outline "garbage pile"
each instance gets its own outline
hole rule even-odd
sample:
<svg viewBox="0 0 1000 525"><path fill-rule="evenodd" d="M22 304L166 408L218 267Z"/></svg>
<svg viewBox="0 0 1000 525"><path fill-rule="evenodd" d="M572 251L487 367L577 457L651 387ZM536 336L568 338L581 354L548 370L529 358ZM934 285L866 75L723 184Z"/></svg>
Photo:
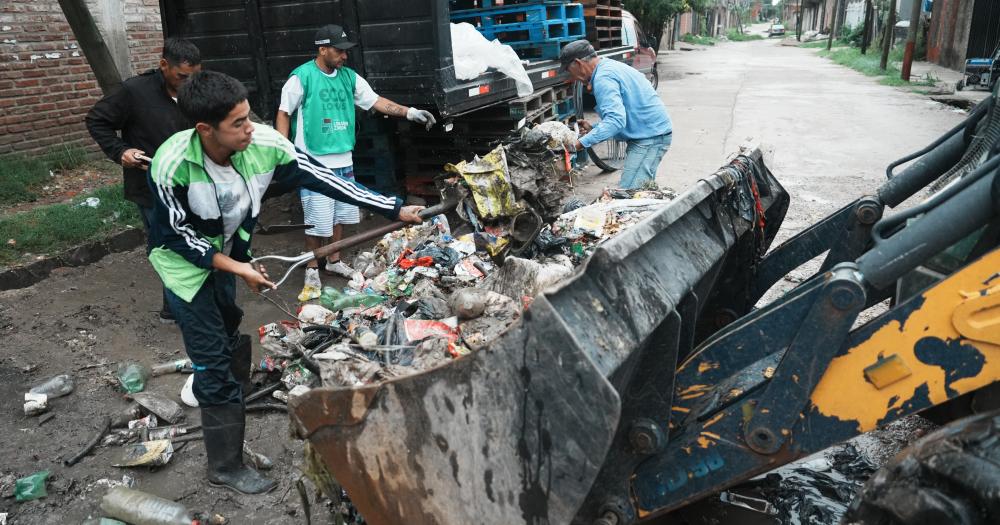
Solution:
<svg viewBox="0 0 1000 525"><path fill-rule="evenodd" d="M324 287L318 304L304 304L297 313L298 320L271 323L260 328L260 341L266 355L256 369L280 374L285 390L274 395L293 397L321 384L330 387L357 387L435 367L483 347L517 321L536 295L570 275L602 242L635 225L676 196L670 190L634 190L608 189L590 205L572 197L570 157L557 128L533 128L514 141L472 161L447 166L439 182L443 193L458 195L456 213L450 218L443 215L385 235L372 250L358 254L352 265L358 271L343 289Z"/></svg>

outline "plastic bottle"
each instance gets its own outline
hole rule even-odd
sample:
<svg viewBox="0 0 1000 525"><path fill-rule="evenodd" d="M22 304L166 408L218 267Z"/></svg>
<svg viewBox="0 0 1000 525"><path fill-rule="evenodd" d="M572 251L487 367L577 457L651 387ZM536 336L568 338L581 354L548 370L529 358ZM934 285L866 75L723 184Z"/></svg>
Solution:
<svg viewBox="0 0 1000 525"><path fill-rule="evenodd" d="M324 287L321 294L320 301L323 306L333 311L337 311L349 308L370 307L381 303L385 301L385 297L380 295L364 293L354 294L346 294L332 287Z"/></svg>
<svg viewBox="0 0 1000 525"><path fill-rule="evenodd" d="M114 487L103 498L100 506L102 511L109 516L136 525L192 525L192 519L184 505L143 492L123 487Z"/></svg>
<svg viewBox="0 0 1000 525"><path fill-rule="evenodd" d="M71 376L64 374L60 374L30 389L30 393L39 394L45 394L50 399L67 395L74 390L74 382Z"/></svg>
<svg viewBox="0 0 1000 525"><path fill-rule="evenodd" d="M349 332L351 336L360 346L366 350L370 349L378 344L378 336L369 327L362 325L355 325L351 327L350 332Z"/></svg>
<svg viewBox="0 0 1000 525"><path fill-rule="evenodd" d="M167 374L183 372L193 372L193 366L191 360L187 358L183 358L153 366L151 370L151 376L155 377Z"/></svg>
<svg viewBox="0 0 1000 525"><path fill-rule="evenodd" d="M117 377L122 388L126 393L138 393L144 390L149 374L148 370L143 366L135 362L125 362L118 365Z"/></svg>

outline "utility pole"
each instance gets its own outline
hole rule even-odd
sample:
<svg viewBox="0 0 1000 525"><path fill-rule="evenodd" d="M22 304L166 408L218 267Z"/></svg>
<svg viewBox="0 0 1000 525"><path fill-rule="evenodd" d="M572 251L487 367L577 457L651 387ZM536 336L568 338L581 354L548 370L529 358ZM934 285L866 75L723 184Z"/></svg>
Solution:
<svg viewBox="0 0 1000 525"><path fill-rule="evenodd" d="M797 41L801 41L802 29L802 0L798 0L798 4L796 14L796 37Z"/></svg>
<svg viewBox="0 0 1000 525"><path fill-rule="evenodd" d="M118 87L122 80L121 76L109 50L84 0L59 0L60 6L103 92L107 94Z"/></svg>
<svg viewBox="0 0 1000 525"><path fill-rule="evenodd" d="M903 61L901 75L902 80L910 82L911 69L920 22L921 4L920 0L914 0L910 16L908 32Z"/></svg>
<svg viewBox="0 0 1000 525"><path fill-rule="evenodd" d="M833 18L831 24L831 29L827 44L827 51L831 50L837 23L839 12L840 4L842 0L836 0L834 7L833 14Z"/></svg>
<svg viewBox="0 0 1000 525"><path fill-rule="evenodd" d="M886 22L882 47L882 52L880 64L880 70L884 72L887 68L888 62L888 57L892 46L893 38L893 33L895 22L896 0L890 0L888 11L886 17Z"/></svg>
<svg viewBox="0 0 1000 525"><path fill-rule="evenodd" d="M865 5L865 15L862 33L861 54L866 54L868 48L871 42L871 27L873 23L872 0L866 0Z"/></svg>

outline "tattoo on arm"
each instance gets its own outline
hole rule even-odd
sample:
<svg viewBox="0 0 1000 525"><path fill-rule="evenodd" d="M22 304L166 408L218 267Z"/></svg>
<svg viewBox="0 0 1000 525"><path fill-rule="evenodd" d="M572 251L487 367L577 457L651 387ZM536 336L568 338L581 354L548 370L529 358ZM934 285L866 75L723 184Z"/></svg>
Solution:
<svg viewBox="0 0 1000 525"><path fill-rule="evenodd" d="M381 102L382 102L381 112L391 116L401 117L405 117L407 113L407 108L403 106L397 104L387 99L382 98Z"/></svg>

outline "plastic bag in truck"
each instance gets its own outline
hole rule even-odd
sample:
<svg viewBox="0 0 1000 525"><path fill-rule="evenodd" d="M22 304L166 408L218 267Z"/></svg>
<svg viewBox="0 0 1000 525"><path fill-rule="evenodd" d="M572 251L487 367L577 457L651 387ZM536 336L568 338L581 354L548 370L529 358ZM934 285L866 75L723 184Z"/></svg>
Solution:
<svg viewBox="0 0 1000 525"><path fill-rule="evenodd" d="M514 80L519 98L534 93L534 88L524 67L521 60L510 46L502 44L498 40L488 41L475 27L468 23L451 23L451 36L456 79L463 80L473 80L492 67Z"/></svg>

